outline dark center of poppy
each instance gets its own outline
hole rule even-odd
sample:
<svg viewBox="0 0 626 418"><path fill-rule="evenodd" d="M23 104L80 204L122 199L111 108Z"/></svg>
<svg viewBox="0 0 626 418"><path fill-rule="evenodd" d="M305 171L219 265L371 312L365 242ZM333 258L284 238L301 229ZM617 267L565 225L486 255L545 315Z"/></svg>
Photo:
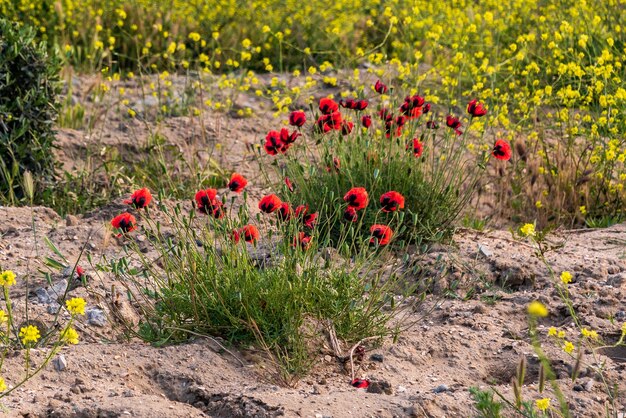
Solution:
<svg viewBox="0 0 626 418"><path fill-rule="evenodd" d="M502 146L500 145L496 145L493 150L493 154L497 156L504 156L506 155L504 151Z"/></svg>
<svg viewBox="0 0 626 418"><path fill-rule="evenodd" d="M141 208L145 206L146 199L142 196L134 199L134 205L139 208Z"/></svg>

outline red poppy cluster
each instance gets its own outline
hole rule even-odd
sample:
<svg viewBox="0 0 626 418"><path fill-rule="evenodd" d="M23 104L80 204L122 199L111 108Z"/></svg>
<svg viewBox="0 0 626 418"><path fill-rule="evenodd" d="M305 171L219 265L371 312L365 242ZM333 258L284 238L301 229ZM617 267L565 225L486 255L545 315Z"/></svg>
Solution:
<svg viewBox="0 0 626 418"><path fill-rule="evenodd" d="M292 132L290 133L288 129L283 128L279 131L272 130L266 135L264 147L267 153L271 155L275 155L279 153L285 153L288 149L295 141L301 134L297 131Z"/></svg>
<svg viewBox="0 0 626 418"><path fill-rule="evenodd" d="M344 195L343 199L348 205L344 212L343 219L349 222L356 222L358 219L357 211L365 208L369 202L368 194L365 188L361 187L354 187ZM381 210L384 212L393 212L404 208L405 200L401 193L394 191L390 191L383 194L380 198ZM371 226L370 231L372 235L370 242L371 244L385 245L389 243L393 234L392 229L385 225L376 224Z"/></svg>
<svg viewBox="0 0 626 418"><path fill-rule="evenodd" d="M350 98L346 100L340 100L339 103L342 107L348 109L352 110L361 111L367 108L368 104L369 104L367 100L362 100Z"/></svg>
<svg viewBox="0 0 626 418"><path fill-rule="evenodd" d="M309 209L308 205L299 205L294 210L288 202L283 202L279 197L274 194L270 194L263 197L259 202L258 206L261 211L268 214L276 212L278 219L284 222L288 221L292 219L296 219L305 227L312 230L316 225L318 221L318 212L309 213ZM309 249L312 237L306 232L300 231L294 238L292 245L301 247L303 249Z"/></svg>

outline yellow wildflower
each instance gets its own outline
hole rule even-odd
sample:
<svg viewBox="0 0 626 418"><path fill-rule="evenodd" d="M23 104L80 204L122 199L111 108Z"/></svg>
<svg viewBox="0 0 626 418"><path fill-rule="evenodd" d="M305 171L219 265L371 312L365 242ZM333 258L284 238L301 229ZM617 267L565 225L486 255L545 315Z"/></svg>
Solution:
<svg viewBox="0 0 626 418"><path fill-rule="evenodd" d="M548 335L551 336L556 336L557 334L557 329L554 327L550 327L548 331Z"/></svg>
<svg viewBox="0 0 626 418"><path fill-rule="evenodd" d="M571 282L573 278L572 274L568 271L564 271L560 274L560 278L563 284L568 284Z"/></svg>
<svg viewBox="0 0 626 418"><path fill-rule="evenodd" d="M62 335L62 341L67 343L70 344L78 344L79 340L79 336L76 330L72 328L67 328L63 334Z"/></svg>
<svg viewBox="0 0 626 418"><path fill-rule="evenodd" d="M557 337L560 338L565 338L566 334L565 331L561 330L559 331L558 332Z"/></svg>
<svg viewBox="0 0 626 418"><path fill-rule="evenodd" d="M573 352L575 347L574 346L570 341L565 341L563 348L563 349L566 353L570 354Z"/></svg>
<svg viewBox="0 0 626 418"><path fill-rule="evenodd" d="M39 331L37 327L32 325L25 326L20 329L19 336L22 340L22 344L26 345L29 343L36 343L41 336Z"/></svg>
<svg viewBox="0 0 626 418"><path fill-rule="evenodd" d="M536 235L535 225L530 223L528 223L520 227L520 232L521 236L527 236L532 237Z"/></svg>
<svg viewBox="0 0 626 418"><path fill-rule="evenodd" d="M545 317L548 315L548 311L546 307L541 302L537 301L532 301L528 306L528 313L532 316L541 317Z"/></svg>
<svg viewBox="0 0 626 418"><path fill-rule="evenodd" d="M588 330L587 328L583 328L581 332L584 337L592 339L597 339L598 337L598 335L596 331L592 330Z"/></svg>
<svg viewBox="0 0 626 418"><path fill-rule="evenodd" d="M73 298L71 299L66 301L66 306L69 312L73 315L79 314L84 316L85 312L86 302L83 298L78 297L80 298Z"/></svg>
<svg viewBox="0 0 626 418"><path fill-rule="evenodd" d="M0 324L4 324L4 323L8 322L8 317L4 310L0 310Z"/></svg>
<svg viewBox="0 0 626 418"><path fill-rule="evenodd" d="M7 390L6 382L5 382L4 378L0 377L0 392L5 392L3 391Z"/></svg>
<svg viewBox="0 0 626 418"><path fill-rule="evenodd" d="M14 272L10 270L7 270L0 273L0 285L8 287L14 285L16 276Z"/></svg>
<svg viewBox="0 0 626 418"><path fill-rule="evenodd" d="M549 408L550 404L550 398L545 398L537 400L536 401L536 408L541 411L545 411Z"/></svg>

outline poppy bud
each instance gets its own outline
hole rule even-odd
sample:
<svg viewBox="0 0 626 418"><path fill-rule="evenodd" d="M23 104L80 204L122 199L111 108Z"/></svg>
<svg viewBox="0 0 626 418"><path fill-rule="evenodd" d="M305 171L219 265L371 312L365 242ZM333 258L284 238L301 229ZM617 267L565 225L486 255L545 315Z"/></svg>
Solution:
<svg viewBox="0 0 626 418"><path fill-rule="evenodd" d="M376 81L374 88L377 93L382 94L386 93L388 89L388 87L379 80Z"/></svg>
<svg viewBox="0 0 626 418"><path fill-rule="evenodd" d="M370 115L364 115L361 119L361 123L363 127L368 128L371 126L372 120Z"/></svg>

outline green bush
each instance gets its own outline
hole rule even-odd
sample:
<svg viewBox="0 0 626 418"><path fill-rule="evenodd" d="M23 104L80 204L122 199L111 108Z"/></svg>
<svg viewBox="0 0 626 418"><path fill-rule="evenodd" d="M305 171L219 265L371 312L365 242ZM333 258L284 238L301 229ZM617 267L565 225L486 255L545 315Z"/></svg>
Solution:
<svg viewBox="0 0 626 418"><path fill-rule="evenodd" d="M338 110L318 117L313 128L301 127L301 135L292 144L282 145L275 151L268 142L277 135L275 131L269 133L265 143L266 151L274 155L277 174L290 179L294 186L292 191L285 187L282 197L295 205L305 204L329 222L320 225L321 235L330 234L337 248L349 228L352 237L358 241L370 235L373 225L385 224L393 230L393 240L406 243L421 243L441 241L451 237L457 221L470 202L481 181L487 175L485 168L487 164L496 164L504 168L504 161L494 161L492 140L484 137L485 128L483 122L472 117L459 115L460 130L446 126L446 117L434 111L422 111L431 107L416 95L403 101L389 100L372 100L364 110L342 109L335 102L322 99L325 105ZM343 216L349 205L343 196L353 188L365 188L369 203L357 211L354 222L350 222ZM380 199L389 192L399 193L403 199L402 206L390 209L384 206ZM333 128L326 126L325 132L321 132L320 126L330 115L338 119ZM415 100L415 114L411 119L404 115ZM363 116L372 120L369 130L360 126Z"/></svg>
<svg viewBox="0 0 626 418"><path fill-rule="evenodd" d="M45 44L34 42L35 32L31 27L21 26L0 18L0 200L11 203L19 201L25 194L22 184L23 172L31 171L38 186L52 179L56 165L53 153L54 141L54 123L58 113L58 105L57 96L60 90L59 74L60 64L56 58L49 56Z"/></svg>
<svg viewBox="0 0 626 418"><path fill-rule="evenodd" d="M137 335L150 342L160 344L181 342L198 335L220 337L234 344L259 348L273 365L276 380L283 383L293 382L306 373L314 364L327 330L332 329L345 349L363 338L379 339L396 331L401 322L388 323L401 312L398 308L407 297L415 294L415 286L403 282L399 273L386 268L379 258L381 252L370 251L367 247L350 260L344 259L331 252L319 252L325 241L312 228L310 245L294 245L294 236L298 236L301 220L295 218L268 226L275 215L265 214L255 220L261 232L253 244L233 241L232 231L250 221L243 206L235 216L227 209L223 219L216 219L200 214L183 215L181 205L172 210L159 206L159 213L167 217L174 229L167 232L161 230L163 224L152 219L152 212L142 217L141 226L157 255L156 260L146 256L134 242L129 242L125 256L102 267L115 273L127 284L130 297L143 312Z"/></svg>

